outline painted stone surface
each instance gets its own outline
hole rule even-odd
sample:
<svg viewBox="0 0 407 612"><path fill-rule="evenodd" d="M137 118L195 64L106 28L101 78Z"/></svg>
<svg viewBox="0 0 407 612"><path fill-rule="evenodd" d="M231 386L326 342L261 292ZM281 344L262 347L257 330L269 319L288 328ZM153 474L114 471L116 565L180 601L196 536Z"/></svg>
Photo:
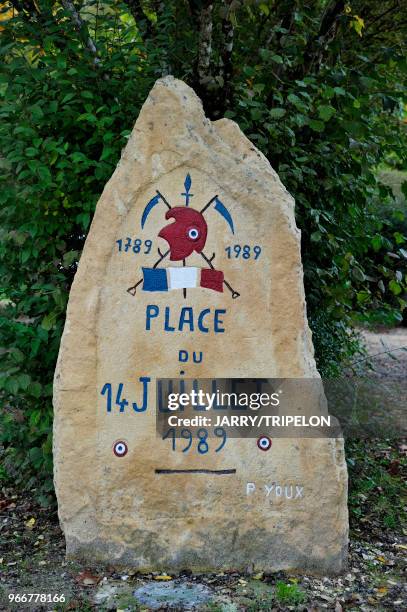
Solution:
<svg viewBox="0 0 407 612"><path fill-rule="evenodd" d="M267 440L230 438L219 453L208 438L208 452L200 453L195 442L187 452L156 435L155 380L161 378L225 378L229 377L318 378L306 316L299 235L294 218L294 203L268 162L232 121L224 119L213 123L204 116L200 100L185 83L169 77L157 81L143 107L118 166L100 198L71 291L54 384L54 440L55 480L61 524L66 536L68 556L134 566L140 569L300 569L319 572L339 572L345 562L347 542L347 475L341 439L274 439L270 449L260 448ZM306 410L325 400L316 393ZM198 473L173 473L184 468Z"/></svg>

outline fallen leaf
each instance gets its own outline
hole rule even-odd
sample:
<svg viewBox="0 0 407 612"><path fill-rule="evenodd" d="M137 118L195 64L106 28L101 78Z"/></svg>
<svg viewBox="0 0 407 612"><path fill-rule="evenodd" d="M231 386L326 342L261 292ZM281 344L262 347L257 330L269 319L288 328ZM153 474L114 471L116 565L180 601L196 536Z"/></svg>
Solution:
<svg viewBox="0 0 407 612"><path fill-rule="evenodd" d="M25 521L25 525L29 530L33 529L36 522L36 519L33 517L31 517L26 523Z"/></svg>
<svg viewBox="0 0 407 612"><path fill-rule="evenodd" d="M252 579L256 580L260 580L264 577L264 573L262 572L260 572L252 576Z"/></svg>
<svg viewBox="0 0 407 612"><path fill-rule="evenodd" d="M92 586L97 584L100 582L101 578L100 576L93 575L92 573L87 570L85 570L79 574L75 577L75 581L80 584L84 586Z"/></svg>
<svg viewBox="0 0 407 612"><path fill-rule="evenodd" d="M172 577L168 575L164 574L162 575L160 575L154 576L154 579L160 581L165 581L172 580Z"/></svg>
<svg viewBox="0 0 407 612"><path fill-rule="evenodd" d="M3 510L11 507L11 506L15 507L15 503L14 505L11 500L7 499L0 499L0 510Z"/></svg>
<svg viewBox="0 0 407 612"><path fill-rule="evenodd" d="M77 610L80 608L81 604L82 603L75 599L72 599L68 605L66 609L68 611L73 610Z"/></svg>
<svg viewBox="0 0 407 612"><path fill-rule="evenodd" d="M343 609L342 606L339 601L336 601L335 606L335 612L342 612Z"/></svg>
<svg viewBox="0 0 407 612"><path fill-rule="evenodd" d="M333 603L333 597L319 592L318 597L321 599L328 602Z"/></svg>
<svg viewBox="0 0 407 612"><path fill-rule="evenodd" d="M407 550L407 545L401 544L395 544L394 546L397 548L404 550Z"/></svg>
<svg viewBox="0 0 407 612"><path fill-rule="evenodd" d="M400 461L396 459L397 460L393 460L388 467L387 470L391 475L395 475L399 474L400 470Z"/></svg>
<svg viewBox="0 0 407 612"><path fill-rule="evenodd" d="M387 587L383 586L382 586L377 589L375 589L376 591L376 597L384 597L387 593Z"/></svg>
<svg viewBox="0 0 407 612"><path fill-rule="evenodd" d="M376 555L376 559L383 563L386 563L387 562L385 558L386 557L384 557L381 555L377 556Z"/></svg>

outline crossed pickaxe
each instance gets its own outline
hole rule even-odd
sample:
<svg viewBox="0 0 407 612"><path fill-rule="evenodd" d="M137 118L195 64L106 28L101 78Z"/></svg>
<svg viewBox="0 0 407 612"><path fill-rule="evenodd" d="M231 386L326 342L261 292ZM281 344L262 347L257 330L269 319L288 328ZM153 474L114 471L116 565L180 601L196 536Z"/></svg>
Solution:
<svg viewBox="0 0 407 612"><path fill-rule="evenodd" d="M230 226L233 233L233 223L227 210L218 198L218 195L214 195L199 213L203 214L215 201L215 208L226 220ZM142 223L142 228L150 211L159 201L161 199L168 208L168 210L172 208L160 191L156 190L156 195L148 204L143 214ZM170 253L170 248L163 254L158 247L158 252L160 257L153 266L155 269ZM211 269L215 270L212 262L215 257L215 253L213 253L211 258L208 258L201 250L200 254ZM232 288L230 284L224 279L223 283L231 293L233 299L239 298L240 294ZM134 285L126 290L134 297L136 294L137 287L145 280L142 278ZM183 293L186 298L186 291L184 288ZM183 264L185 265L185 260L183 260Z"/></svg>

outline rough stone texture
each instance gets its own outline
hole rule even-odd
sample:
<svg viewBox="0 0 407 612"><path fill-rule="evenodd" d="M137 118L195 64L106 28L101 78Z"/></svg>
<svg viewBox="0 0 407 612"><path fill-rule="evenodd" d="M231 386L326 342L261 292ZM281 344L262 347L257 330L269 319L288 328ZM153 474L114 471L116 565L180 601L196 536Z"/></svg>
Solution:
<svg viewBox="0 0 407 612"><path fill-rule="evenodd" d="M224 119L213 123L204 116L200 100L186 84L171 77L158 80L145 103L121 159L99 201L72 288L55 377L54 394L55 419L54 432L55 480L61 524L66 537L68 556L131 565L143 570L154 569L298 569L317 572L339 572L345 563L347 547L347 476L342 439L274 439L271 451L259 452L254 439L229 439L223 452L201 455L195 452L172 451L170 441L155 437L155 388L150 384L148 411L135 414L130 403L142 399L140 376L178 378L181 368L187 377L318 377L306 315L300 249L300 234L294 222L294 202L264 156L249 141L234 122ZM157 246L166 251L167 243L156 235L166 223L164 205L156 205L141 232L140 220L144 207L158 189L174 207L183 205L184 180L188 171L192 179L192 206L199 210L217 193L234 218L236 236L231 236L224 219L213 210L206 215L209 229L205 253L216 253L215 264L241 296L233 301L229 292L219 293L203 288L189 289L185 300L181 290L164 293L137 292L134 297L125 291L140 278L142 266L152 266L157 258ZM225 308L224 333L163 332L163 308L170 305L172 317L183 305L193 306L195 313L204 308ZM128 237L153 240L153 248L148 255L118 252L116 241ZM255 260L228 259L224 248L234 244L261 245L263 254ZM176 474L156 475L155 468L237 469L234 475ZM303 486L301 499L266 496L264 486L274 484ZM179 364L178 350L203 351L204 357L201 364ZM106 381L113 384L113 411L108 414L101 390ZM130 402L122 414L114 403L118 382L124 383L123 394ZM160 315L146 331L146 307L149 303L160 306ZM111 448L118 439L126 440L130 452L124 457L115 457ZM186 265L204 266L201 257L194 252ZM247 496L246 483L256 483L256 490ZM323 404L323 397L314 397L315 404Z"/></svg>

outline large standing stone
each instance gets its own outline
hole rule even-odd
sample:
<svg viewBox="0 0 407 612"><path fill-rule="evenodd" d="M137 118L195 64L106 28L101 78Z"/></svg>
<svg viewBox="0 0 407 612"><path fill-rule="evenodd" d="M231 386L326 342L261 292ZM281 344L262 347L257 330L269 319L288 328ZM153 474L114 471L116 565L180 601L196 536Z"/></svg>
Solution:
<svg viewBox="0 0 407 612"><path fill-rule="evenodd" d="M173 452L170 440L155 436L155 378L162 377L212 378L231 377L318 378L306 316L299 234L294 217L294 202L267 161L232 120L223 119L213 123L205 117L200 100L186 84L168 76L158 81L145 102L120 162L100 198L71 292L55 378L54 399L55 415L54 438L55 478L60 520L66 537L68 555L149 569L183 569L206 570L226 568L295 569L324 572L339 572L344 565L347 543L347 478L342 439L275 439L269 452L258 449L255 439L229 439L222 452L196 453L196 444L185 454L179 444ZM196 211L213 201L203 215L208 226L204 252L230 285L222 284L222 275L200 270L209 267L200 254L206 229ZM236 473L156 473L162 468L221 470L234 468ZM153 264L166 252L173 239L181 250L174 262L167 257L154 269ZM196 248L187 258L184 278L179 277L183 256L193 242ZM171 222L185 234L174 238L174 228L159 238L158 233ZM144 275L144 281L132 295L126 290ZM190 361L180 362L180 351L188 352ZM194 331L190 330L191 311L194 317ZM202 309L211 309L199 321ZM181 207L170 213L168 206Z"/></svg>

